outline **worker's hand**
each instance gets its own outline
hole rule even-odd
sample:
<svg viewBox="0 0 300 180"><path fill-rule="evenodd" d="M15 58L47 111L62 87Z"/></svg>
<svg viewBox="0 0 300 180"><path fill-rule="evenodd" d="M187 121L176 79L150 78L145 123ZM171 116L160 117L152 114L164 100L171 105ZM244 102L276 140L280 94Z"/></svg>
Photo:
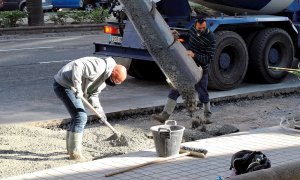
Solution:
<svg viewBox="0 0 300 180"><path fill-rule="evenodd" d="M107 118L104 112L101 116L100 120L101 118L101 122L102 120L103 122L107 121Z"/></svg>
<svg viewBox="0 0 300 180"><path fill-rule="evenodd" d="M187 55L191 57L192 58L196 57L195 56L195 55L192 51L188 50L187 53Z"/></svg>
<svg viewBox="0 0 300 180"><path fill-rule="evenodd" d="M107 117L106 117L105 113L102 108L95 108L98 113L99 113L101 121L107 121Z"/></svg>
<svg viewBox="0 0 300 180"><path fill-rule="evenodd" d="M179 35L180 35L178 31L176 30L172 30L172 34L174 38L174 41L177 41L179 39Z"/></svg>
<svg viewBox="0 0 300 180"><path fill-rule="evenodd" d="M78 89L75 93L76 98L81 99L79 98L83 97L83 93L80 89L78 92Z"/></svg>

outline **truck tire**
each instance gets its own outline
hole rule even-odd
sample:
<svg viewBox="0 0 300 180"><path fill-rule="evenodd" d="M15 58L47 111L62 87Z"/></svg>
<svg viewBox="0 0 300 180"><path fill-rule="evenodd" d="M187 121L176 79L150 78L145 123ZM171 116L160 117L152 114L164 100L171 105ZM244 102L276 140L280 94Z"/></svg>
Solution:
<svg viewBox="0 0 300 180"><path fill-rule="evenodd" d="M283 80L287 76L287 72L269 70L268 68L269 66L284 67L291 67L292 65L294 54L294 49L292 40L288 33L282 29L278 28L269 28L263 30L258 33L253 42L250 48L249 61L249 71L251 74L251 79L255 79L257 82L266 83L277 83Z"/></svg>
<svg viewBox="0 0 300 180"><path fill-rule="evenodd" d="M259 31L254 31L248 34L248 35L244 37L244 40L246 44L248 50L248 54L249 54L251 46L253 43L253 42ZM251 66L250 63L251 63L249 59L248 64L248 68L246 74L244 78L244 81L249 82L255 82L255 79L252 78L251 73L252 75L250 67Z"/></svg>
<svg viewBox="0 0 300 180"><path fill-rule="evenodd" d="M209 73L209 85L208 85L210 89L223 90L227 90L232 89L240 85L243 80L247 70L248 62L248 52L247 47L242 37L238 34L234 32L230 31L220 31L215 33L216 37L216 50L214 60L211 62L208 73Z"/></svg>
<svg viewBox="0 0 300 180"><path fill-rule="evenodd" d="M138 79L154 81L162 81L166 80L165 76L164 75L160 69L154 61L148 61L144 60L132 59L130 66L128 70L128 74Z"/></svg>
<svg viewBox="0 0 300 180"><path fill-rule="evenodd" d="M248 53L249 51L249 50L254 40L258 33L258 31L256 31L249 33L245 38L244 36L244 40L248 49Z"/></svg>

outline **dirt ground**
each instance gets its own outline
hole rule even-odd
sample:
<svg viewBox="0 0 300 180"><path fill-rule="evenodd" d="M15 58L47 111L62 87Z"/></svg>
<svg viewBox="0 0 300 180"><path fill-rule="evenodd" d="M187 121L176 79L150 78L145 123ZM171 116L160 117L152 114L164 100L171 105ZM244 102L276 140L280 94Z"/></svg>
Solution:
<svg viewBox="0 0 300 180"><path fill-rule="evenodd" d="M51 129L46 129L38 127L26 126L20 124L16 125L0 125L0 178L10 177L27 173L76 163L68 160L65 148L65 130L57 128ZM249 100L227 103L223 103L212 105L213 116L212 119L213 124L205 125L206 132L212 132L218 129L224 125L233 125L241 131L245 131L262 127L266 127L278 125L281 118L290 118L299 116L300 95L292 95L290 96L282 96L269 99ZM112 125L119 131L126 136L129 141L129 146L119 147L114 147L110 145L109 141L105 141L111 134L110 130L102 124L96 124L88 125L85 130L83 146L84 155L90 160L106 157L155 147L152 139L148 139L145 134L150 134L150 126L158 125L157 122L150 121L149 115L141 115L139 116L130 117L125 120L112 122ZM187 141L195 139L211 137L211 133L204 134L202 125L199 129L190 129L192 121L187 115L184 109L178 111L170 118L178 121L177 124L183 125L187 128L183 139Z"/></svg>

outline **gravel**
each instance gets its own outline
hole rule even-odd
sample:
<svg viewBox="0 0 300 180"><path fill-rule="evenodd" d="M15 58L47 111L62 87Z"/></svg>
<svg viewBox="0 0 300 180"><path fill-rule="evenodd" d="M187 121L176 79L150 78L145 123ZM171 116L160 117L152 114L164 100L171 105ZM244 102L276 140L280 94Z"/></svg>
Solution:
<svg viewBox="0 0 300 180"><path fill-rule="evenodd" d="M68 159L65 147L65 130L60 128L55 127L48 129L20 124L15 124L11 125L0 125L0 178L14 176L36 171L77 163ZM213 116L211 120L213 124L202 125L195 129L191 129L191 122L196 119L191 119L185 109L177 110L170 118L176 120L178 124L186 127L184 134L184 141L188 141L212 137L220 134L224 134L224 130L232 129L243 131L264 127L279 125L280 119L284 117L287 118L299 117L299 109L300 99L298 95L294 95L287 97L278 97L274 98L248 101L243 101L214 105L212 106ZM103 124L98 123L90 124L85 128L83 144L83 152L84 156L91 160L137 151L144 149L154 148L153 140L148 138L150 131L150 127L160 124L150 120L150 115L136 115L138 116L129 117L123 120L115 121L110 121L117 131L121 132L128 139L129 146L113 147L107 139L114 133ZM202 115L201 109L198 115Z"/></svg>

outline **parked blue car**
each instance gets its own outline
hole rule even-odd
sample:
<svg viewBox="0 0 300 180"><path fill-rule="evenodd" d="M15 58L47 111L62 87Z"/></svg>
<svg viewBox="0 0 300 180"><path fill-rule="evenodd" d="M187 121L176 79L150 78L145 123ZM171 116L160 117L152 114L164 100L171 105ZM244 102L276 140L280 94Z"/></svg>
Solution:
<svg viewBox="0 0 300 180"><path fill-rule="evenodd" d="M26 0L0 0L0 10L6 11L9 10L19 10L27 12ZM53 8L51 0L42 0L42 7L44 11L51 10Z"/></svg>
<svg viewBox="0 0 300 180"><path fill-rule="evenodd" d="M96 7L100 5L101 6L108 6L109 4L109 0L52 0L52 4L54 9L66 8L79 9L84 9L88 11L92 10Z"/></svg>

